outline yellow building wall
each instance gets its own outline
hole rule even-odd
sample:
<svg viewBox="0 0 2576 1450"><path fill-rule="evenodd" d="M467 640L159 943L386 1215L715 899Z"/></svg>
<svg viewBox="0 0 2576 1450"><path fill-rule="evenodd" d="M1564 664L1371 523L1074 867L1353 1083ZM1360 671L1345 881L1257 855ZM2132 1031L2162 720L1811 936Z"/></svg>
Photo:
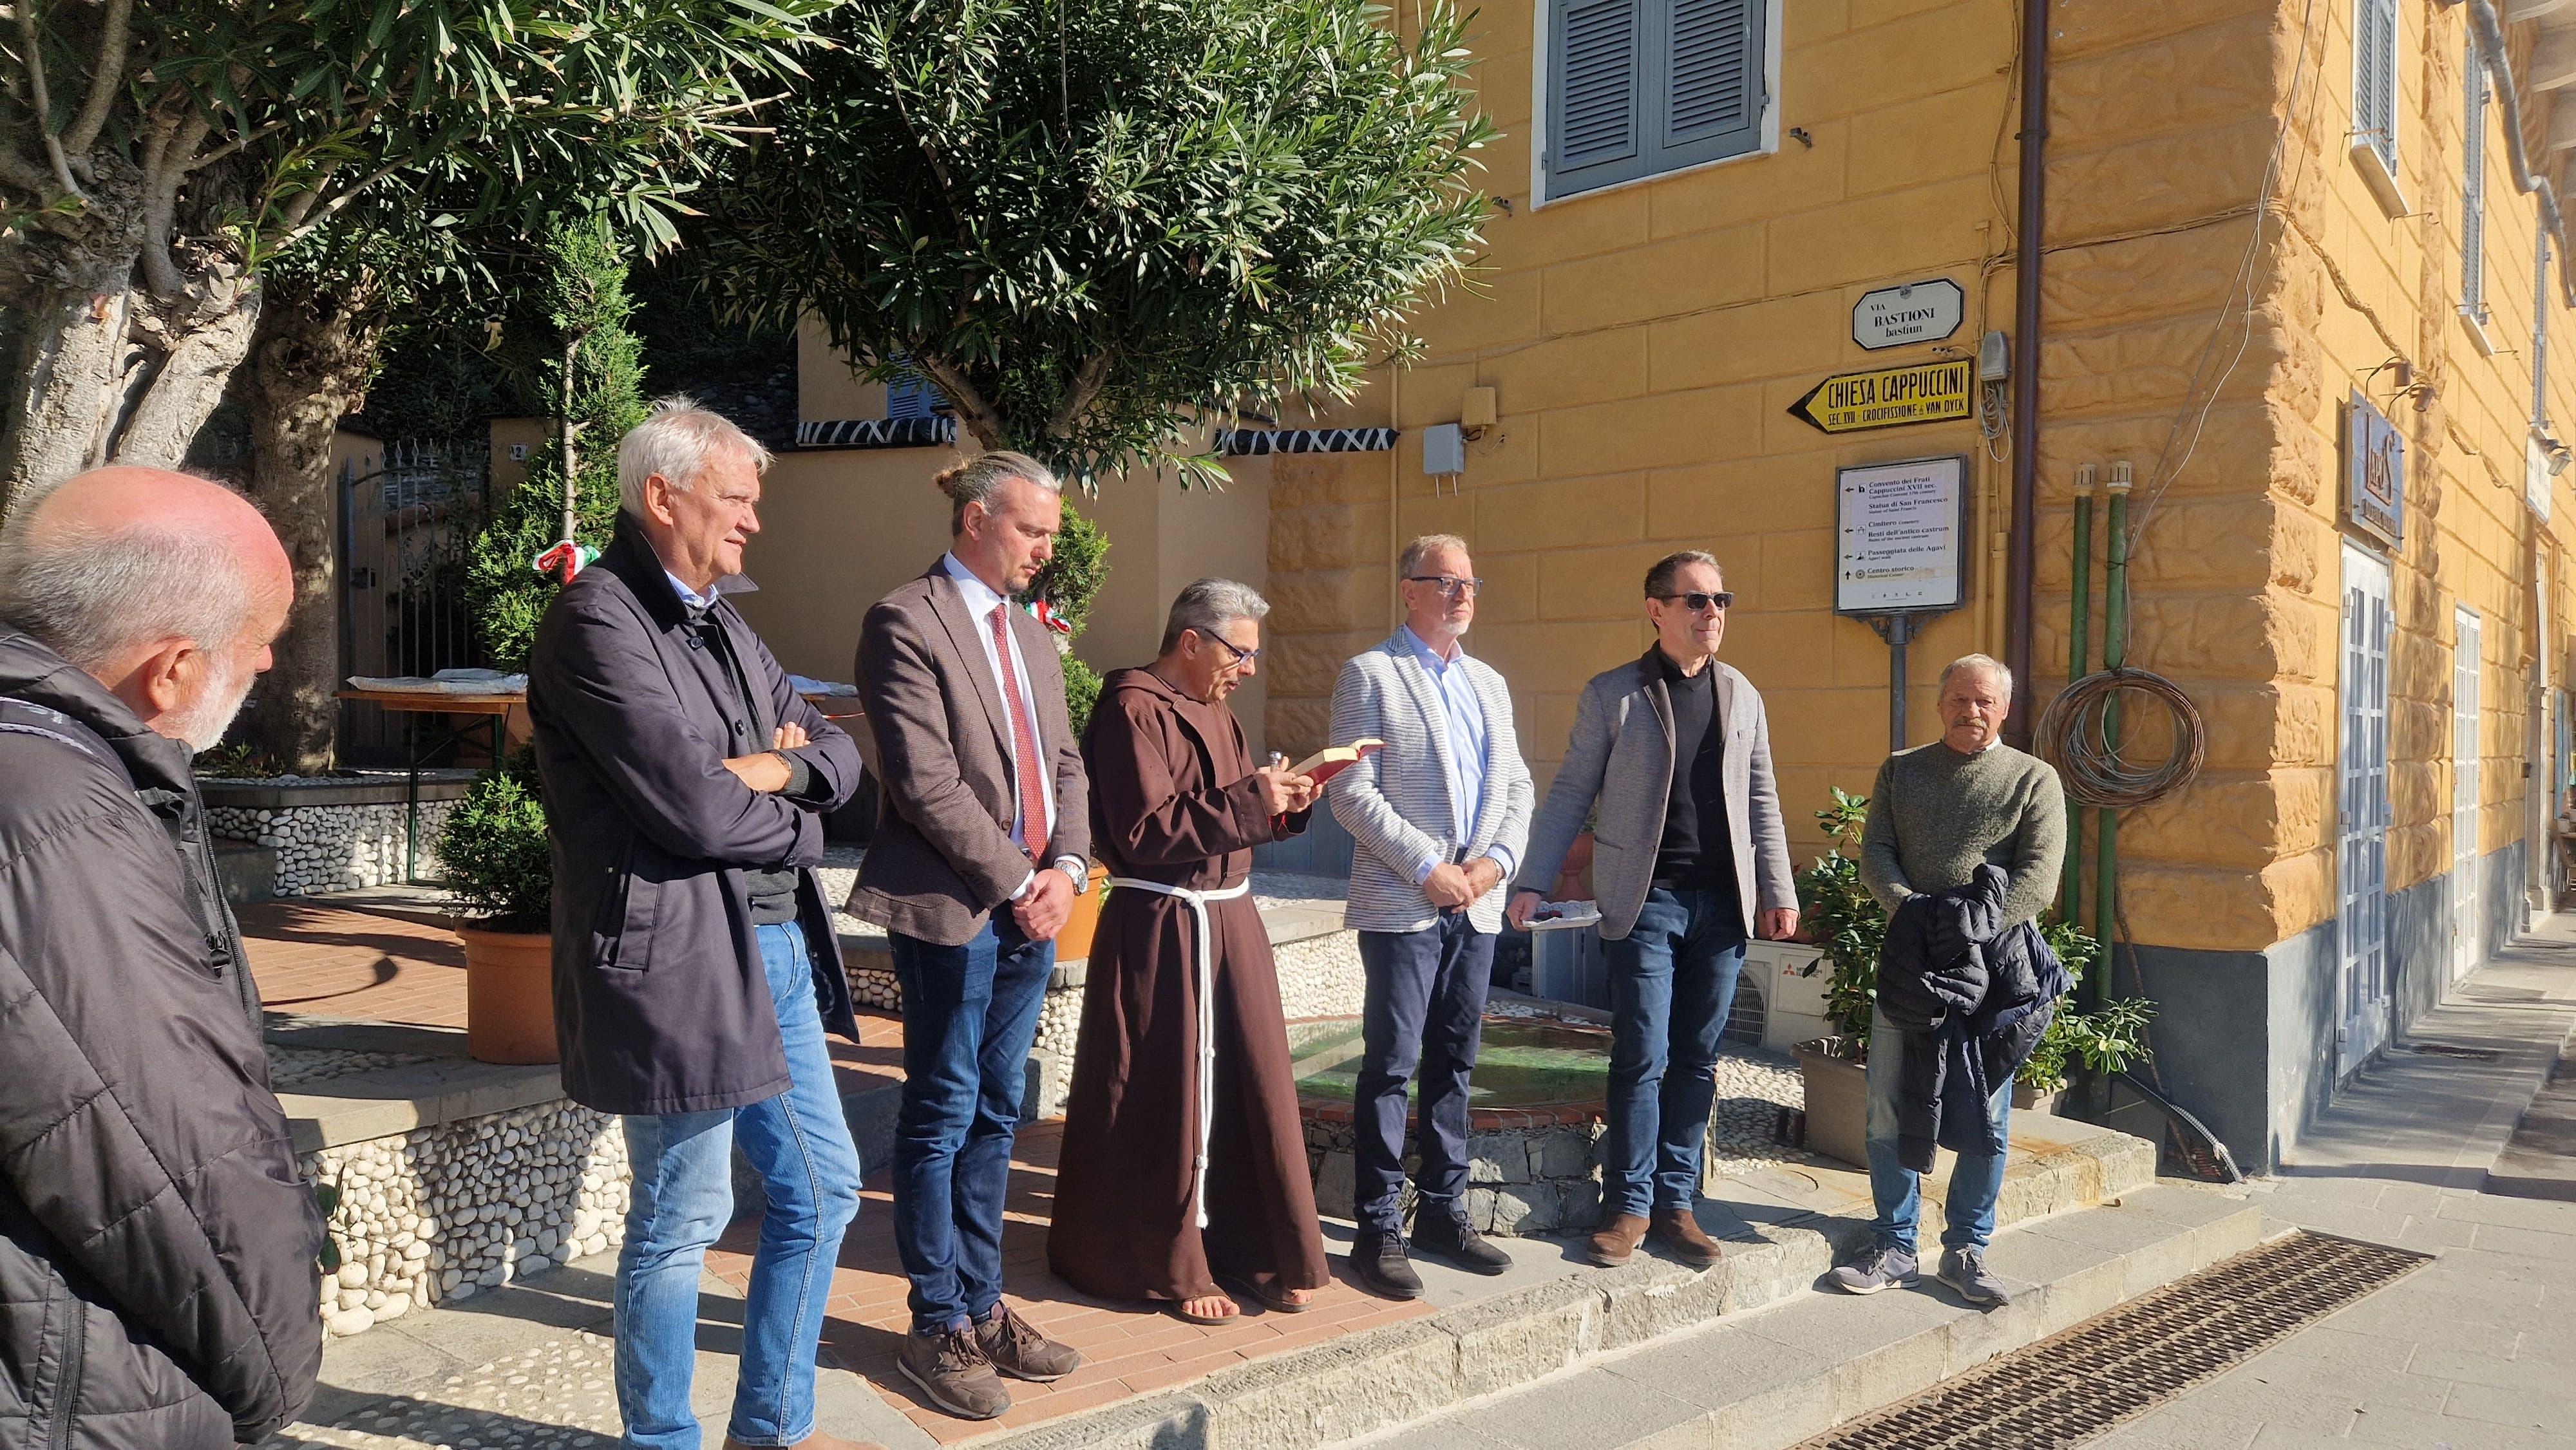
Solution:
<svg viewBox="0 0 2576 1450"><path fill-rule="evenodd" d="M2513 190L2502 132L2489 136L2487 273L2499 354L2477 356L2456 312L2464 12L2403 0L2401 143L2411 215L2390 219L2346 158L2353 55L2345 0L2056 0L2053 23L2033 656L2039 704L2066 678L2073 481L2078 464L2128 461L2136 475L2130 659L2182 684L2207 722L2208 763L2190 789L2123 819L2121 904L2138 940L2177 947L2259 951L2334 915L2341 402L2361 382L2409 436L2407 539L2394 581L2392 890L2448 869L2451 601L2466 600L2486 618L2484 824L2490 851L2521 834L2531 625L2528 553L2561 554L2570 483L2539 540L2521 500L2536 206ZM1848 339L1851 306L1869 288L1946 275L1968 288L1970 316L1951 346L2012 325L2018 5L2009 0L1793 0L1784 10L1779 151L1529 208L1531 5L1485 6L1476 43L1482 104L1509 135L1488 150L1497 213L1476 284L1429 309L1421 364L1381 378L1327 421L1399 426L1397 453L1277 459L1270 560L1279 639L1269 723L1281 749L1321 744L1334 671L1394 623L1389 562L1400 540L1435 528L1465 535L1490 586L1471 645L1512 681L1524 747L1544 781L1560 756L1581 682L1646 645L1637 596L1645 563L1675 548L1709 548L1739 597L1723 653L1765 692L1792 838L1802 859L1820 844L1809 817L1833 783L1864 791L1886 746L1887 649L1865 625L1830 615L1834 467L1961 451L1981 460L1968 609L1941 619L1914 648L1913 740L1931 739L1931 676L1969 648L2002 649L1997 509L2009 464L1965 423L1826 439L1785 409L1828 372L1930 358L1928 347L1865 353ZM1419 429L1457 418L1464 388L1496 387L1500 413L1453 492L1420 473ZM2392 397L2391 356L2409 359L2432 401ZM2553 415L2576 426L2576 402L2553 380ZM2554 563L2556 609L2576 597Z"/></svg>

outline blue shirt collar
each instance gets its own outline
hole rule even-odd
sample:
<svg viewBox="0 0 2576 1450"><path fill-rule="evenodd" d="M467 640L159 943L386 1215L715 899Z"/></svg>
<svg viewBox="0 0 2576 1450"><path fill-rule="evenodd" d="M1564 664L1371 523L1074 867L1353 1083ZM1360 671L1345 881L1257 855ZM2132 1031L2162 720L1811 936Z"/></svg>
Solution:
<svg viewBox="0 0 2576 1450"><path fill-rule="evenodd" d="M1463 643L1453 640L1454 654L1445 658L1428 642L1410 628L1409 623L1399 626L1399 632L1409 648L1435 669L1442 669L1464 656Z"/></svg>
<svg viewBox="0 0 2576 1450"><path fill-rule="evenodd" d="M692 610L702 610L712 607L717 593L713 590L702 596L688 586L675 574L666 569L665 574L680 602Z"/></svg>

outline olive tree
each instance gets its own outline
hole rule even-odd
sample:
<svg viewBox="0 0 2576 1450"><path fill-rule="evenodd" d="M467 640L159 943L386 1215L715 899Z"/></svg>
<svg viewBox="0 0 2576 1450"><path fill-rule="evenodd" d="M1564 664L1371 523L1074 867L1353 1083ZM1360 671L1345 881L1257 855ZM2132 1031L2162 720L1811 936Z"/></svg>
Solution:
<svg viewBox="0 0 2576 1450"><path fill-rule="evenodd" d="M718 193L705 249L712 284L741 309L775 318L816 315L835 344L887 377L906 365L937 385L978 444L1034 451L1086 482L1134 463L1177 464L1184 484L1222 480L1216 460L1177 449L1192 425L1275 409L1284 395L1349 396L1369 366L1409 352L1405 314L1464 270L1486 208L1471 175L1490 127L1469 105L1462 18L1442 0L1395 15L1368 0L862 0L831 19L839 47L816 58Z"/></svg>
<svg viewBox="0 0 2576 1450"><path fill-rule="evenodd" d="M525 206L532 176L575 173L619 152L670 156L722 128L738 127L832 0L99 0L8 0L0 32L0 293L14 366L0 413L0 516L82 468L113 459L176 463L252 343L264 270L365 200L446 170L472 180L482 211ZM647 186L612 199L639 232L668 240L669 206Z"/></svg>

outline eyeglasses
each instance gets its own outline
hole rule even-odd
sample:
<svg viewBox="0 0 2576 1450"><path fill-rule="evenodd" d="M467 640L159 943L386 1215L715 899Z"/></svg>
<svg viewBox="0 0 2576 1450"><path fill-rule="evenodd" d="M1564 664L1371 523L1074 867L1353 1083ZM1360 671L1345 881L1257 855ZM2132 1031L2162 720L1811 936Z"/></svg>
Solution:
<svg viewBox="0 0 2576 1450"><path fill-rule="evenodd" d="M1713 592L1692 592L1653 596L1661 601L1682 603L1693 613L1713 609L1718 612L1725 612L1731 607L1735 596L1729 591Z"/></svg>
<svg viewBox="0 0 2576 1450"><path fill-rule="evenodd" d="M1480 594L1485 582L1480 578L1459 578L1451 576L1407 576L1406 582L1424 583L1434 585L1445 595L1453 599L1472 597Z"/></svg>
<svg viewBox="0 0 2576 1450"><path fill-rule="evenodd" d="M1246 650L1233 644L1220 635L1211 633L1203 636L1212 642L1223 646L1232 655L1234 664L1251 665L1255 663L1262 652L1261 648Z"/></svg>

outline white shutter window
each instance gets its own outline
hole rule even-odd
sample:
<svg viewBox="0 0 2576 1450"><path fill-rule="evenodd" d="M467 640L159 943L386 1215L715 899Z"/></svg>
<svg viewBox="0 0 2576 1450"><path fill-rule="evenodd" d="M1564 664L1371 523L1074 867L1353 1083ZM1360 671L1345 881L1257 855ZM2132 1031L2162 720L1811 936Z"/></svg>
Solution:
<svg viewBox="0 0 2576 1450"><path fill-rule="evenodd" d="M2545 430L2548 422L2547 396L2548 324L2552 309L2551 286L2551 248L2548 234L2544 231L2538 236L2532 338L2532 394L2531 419L2534 430Z"/></svg>
<svg viewBox="0 0 2576 1450"><path fill-rule="evenodd" d="M1553 0L1544 91L1549 113L1542 161L1548 197L1554 198L1756 151L1763 145L1769 54L1768 0Z"/></svg>
<svg viewBox="0 0 2576 1450"><path fill-rule="evenodd" d="M2355 48L2353 127L2358 139L2367 142L2393 177L2397 168L2396 103L2397 49L2397 0L2355 0L2354 44Z"/></svg>
<svg viewBox="0 0 2576 1450"><path fill-rule="evenodd" d="M2476 38L2472 36L2467 46L2463 201L2461 310L2482 325L2489 317L2483 286L2483 228L2486 136L2491 85Z"/></svg>

